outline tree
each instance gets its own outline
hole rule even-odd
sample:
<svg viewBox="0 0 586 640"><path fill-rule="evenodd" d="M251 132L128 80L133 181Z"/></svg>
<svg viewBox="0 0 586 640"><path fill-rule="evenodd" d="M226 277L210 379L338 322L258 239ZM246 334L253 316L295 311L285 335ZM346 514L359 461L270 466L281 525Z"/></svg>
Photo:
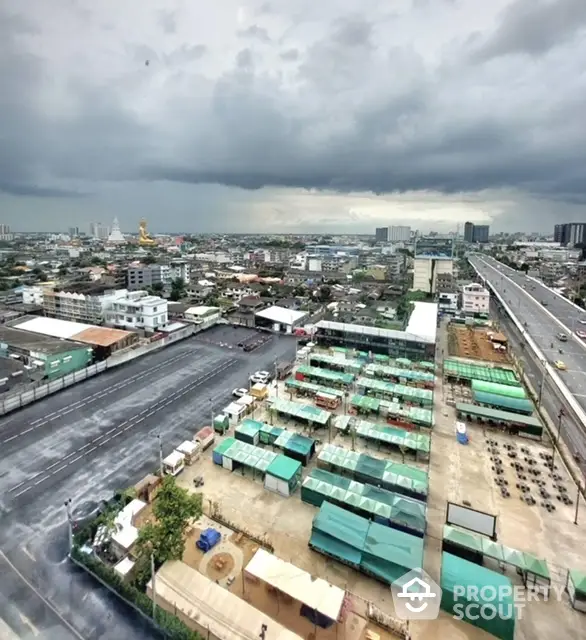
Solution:
<svg viewBox="0 0 586 640"><path fill-rule="evenodd" d="M150 554L154 554L155 564L159 566L168 560L181 559L184 552L186 532L190 521L199 518L202 512L202 494L192 494L177 485L173 476L166 476L163 480L161 487L153 504L153 513L157 522L145 525L140 530L136 548L139 556L149 558Z"/></svg>
<svg viewBox="0 0 586 640"><path fill-rule="evenodd" d="M177 278L172 281L171 286L171 290L170 299L173 301L177 301L181 299L185 294L185 281L181 278Z"/></svg>
<svg viewBox="0 0 586 640"><path fill-rule="evenodd" d="M151 254L149 254L142 259L143 264L147 265L156 263L157 260L156 257Z"/></svg>
<svg viewBox="0 0 586 640"><path fill-rule="evenodd" d="M164 289L164 286L162 282L155 282L151 287L151 289L154 293L155 295L159 295L163 293Z"/></svg>
<svg viewBox="0 0 586 640"><path fill-rule="evenodd" d="M325 302L331 299L331 289L330 287L326 285L321 285L323 286L320 286L317 292L317 296L316 296L321 302Z"/></svg>

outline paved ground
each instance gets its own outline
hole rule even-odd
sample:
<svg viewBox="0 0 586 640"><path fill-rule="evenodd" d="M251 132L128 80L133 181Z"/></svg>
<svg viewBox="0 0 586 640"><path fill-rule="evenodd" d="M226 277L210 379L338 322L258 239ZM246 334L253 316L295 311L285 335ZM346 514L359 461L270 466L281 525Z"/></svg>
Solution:
<svg viewBox="0 0 586 640"><path fill-rule="evenodd" d="M461 504L467 500L473 508L496 515L498 541L510 547L535 554L547 561L555 589L563 591L568 568L583 565L583 550L586 539L586 514L581 500L578 525L574 525L575 505L566 506L554 499L556 510L550 514L539 503L531 507L520 500L520 492L516 486L518 479L506 461L504 444L528 448L533 458L540 461L539 452L551 453L551 447L534 441L506 435L473 423L468 424L470 443L466 447L456 442L454 425L456 420L454 408L443 404L443 381L438 377L435 394L435 425L433 430L430 466L430 493L428 501L428 525L425 550L424 568L434 580L439 581L441 561L441 544L448 500ZM537 640L553 638L586 639L586 629L583 624L583 615L570 608L566 595L559 601L553 596L549 602L537 601L528 602L516 626L515 640ZM437 621L419 625L413 630L413 640L434 640L438 638L454 640L489 640L492 636L468 624L456 622L444 612ZM496 440L504 461L505 475L510 493L508 499L502 496L495 482L495 476L487 450L487 437ZM558 470L572 499L576 500L576 489L566 471L558 464ZM448 349L444 322L438 332L438 354ZM521 581L513 569L508 567L505 572L515 586L521 586ZM543 463L538 462L550 491L552 484ZM487 560L487 568L498 571L498 567ZM534 496L537 490L532 485L531 491ZM544 397L550 392L544 390Z"/></svg>
<svg viewBox="0 0 586 640"><path fill-rule="evenodd" d="M573 334L571 329L583 326L577 323L578 318L586 320L586 313L580 311L555 293L518 272L508 268L496 261L475 256L470 258L470 262L491 285L494 289L498 290L520 322L526 323L526 330L550 363L561 359L569 369L558 374L581 406L586 412L586 343ZM568 342L562 343L555 336L560 332L565 332L570 336ZM548 303L547 309L542 305L541 300ZM561 348L563 353L558 353ZM555 316L556 320L548 312Z"/></svg>
<svg viewBox="0 0 586 640"><path fill-rule="evenodd" d="M0 421L0 575L0 619L20 635L53 629L58 639L113 640L157 637L125 608L73 568L65 558L67 549L65 500L71 497L74 507L109 497L115 490L133 483L158 463L156 431L161 433L165 454L203 425L209 424L212 411L217 412L229 402L231 389L245 385L248 372L270 368L274 360L294 356L294 341L283 337L274 337L268 344L248 355L241 351L207 344L192 338L103 374L8 416Z"/></svg>

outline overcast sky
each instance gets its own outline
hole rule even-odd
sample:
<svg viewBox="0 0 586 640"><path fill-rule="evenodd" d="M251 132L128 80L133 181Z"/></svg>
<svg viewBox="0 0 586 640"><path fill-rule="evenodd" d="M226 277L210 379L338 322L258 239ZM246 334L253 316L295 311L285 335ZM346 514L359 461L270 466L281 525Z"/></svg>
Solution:
<svg viewBox="0 0 586 640"><path fill-rule="evenodd" d="M86 229L92 219L108 224L117 215L124 230L133 230L144 215L152 231L225 232L372 232L375 226L406 223L424 230L447 231L468 220L492 224L493 230L551 230L556 221L586 221L586 0L268 0L196 2L185 0L0 0L0 220L17 230Z"/></svg>

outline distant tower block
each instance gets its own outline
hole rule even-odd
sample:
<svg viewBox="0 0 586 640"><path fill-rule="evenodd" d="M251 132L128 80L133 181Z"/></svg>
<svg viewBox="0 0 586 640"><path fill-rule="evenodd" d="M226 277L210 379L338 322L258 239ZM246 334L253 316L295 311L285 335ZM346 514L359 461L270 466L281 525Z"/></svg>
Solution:
<svg viewBox="0 0 586 640"><path fill-rule="evenodd" d="M126 243L126 240L120 229L119 222L117 218L115 218L112 225L111 233L109 234L107 242L110 244L117 244Z"/></svg>
<svg viewBox="0 0 586 640"><path fill-rule="evenodd" d="M145 219L141 219L139 226L139 245L144 246L152 246L155 244L155 240L151 238L147 230L147 223Z"/></svg>

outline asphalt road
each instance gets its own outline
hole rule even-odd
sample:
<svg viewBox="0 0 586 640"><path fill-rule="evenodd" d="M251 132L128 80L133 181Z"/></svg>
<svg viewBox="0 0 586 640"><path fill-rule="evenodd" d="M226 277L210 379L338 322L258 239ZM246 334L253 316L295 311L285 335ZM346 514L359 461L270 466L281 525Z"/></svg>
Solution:
<svg viewBox="0 0 586 640"><path fill-rule="evenodd" d="M526 323L525 328L551 365L559 359L566 365L568 371L559 371L558 374L581 407L586 413L586 343L572 332L572 328L586 327L578 323L578 319L586 319L586 313L582 312L546 287L535 282L524 275L503 265L495 260L476 256L468 258L481 275L505 300L512 312L521 323ZM556 337L562 331L569 336L568 342L562 342ZM542 305L542 301L547 302L547 308ZM549 315L548 311L556 317L558 321Z"/></svg>
<svg viewBox="0 0 586 640"><path fill-rule="evenodd" d="M158 465L158 441L154 433L161 433L164 455L210 421L212 410L216 413L229 402L232 389L245 386L248 374L259 369L271 369L275 359L292 358L295 350L293 339L275 336L265 345L248 355L235 348L215 346L216 337L225 335L225 328L217 328L112 370L25 408L0 420L0 630L7 626L22 638L105 640L140 640L158 637L142 620L67 561L67 529L64 502L71 497L73 509L111 496L114 491L134 483Z"/></svg>

